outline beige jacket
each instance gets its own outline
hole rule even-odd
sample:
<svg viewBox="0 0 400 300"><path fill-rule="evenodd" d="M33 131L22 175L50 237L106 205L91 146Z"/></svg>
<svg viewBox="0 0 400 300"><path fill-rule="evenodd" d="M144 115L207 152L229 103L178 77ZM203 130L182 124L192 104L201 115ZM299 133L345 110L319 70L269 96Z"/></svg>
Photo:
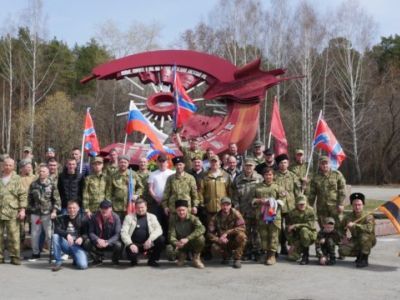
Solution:
<svg viewBox="0 0 400 300"><path fill-rule="evenodd" d="M137 223L137 218L136 214L130 214L125 217L122 227L121 232L121 236L123 243L127 246L131 245L132 243L131 237L136 227ZM151 241L155 241L158 237L162 235L162 229L155 215L151 214L152 213L147 213L147 218L149 233L149 237Z"/></svg>

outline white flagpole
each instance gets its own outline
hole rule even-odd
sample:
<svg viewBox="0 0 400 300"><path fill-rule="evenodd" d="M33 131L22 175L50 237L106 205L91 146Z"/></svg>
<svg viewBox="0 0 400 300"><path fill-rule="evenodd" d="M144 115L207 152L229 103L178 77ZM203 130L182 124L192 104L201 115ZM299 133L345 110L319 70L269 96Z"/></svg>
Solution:
<svg viewBox="0 0 400 300"><path fill-rule="evenodd" d="M270 148L271 140L272 136L272 132L270 130L269 135L267 147L268 148Z"/></svg>
<svg viewBox="0 0 400 300"><path fill-rule="evenodd" d="M314 141L313 141L311 151L309 158L306 174L305 173L305 178L309 177L308 176L311 163L313 155L314 149L315 148L314 145ZM321 110L317 121L314 133L313 139L315 138L316 131L318 127L318 125L322 117L322 110Z"/></svg>
<svg viewBox="0 0 400 300"><path fill-rule="evenodd" d="M125 134L124 142L123 155L127 154L126 153L127 136L129 135Z"/></svg>
<svg viewBox="0 0 400 300"><path fill-rule="evenodd" d="M82 174L83 167L84 153L84 149L85 133L85 123L84 124L84 131L82 137L81 154L80 168L79 173ZM90 106L89 108L88 106L86 114L91 111L90 110ZM86 115L85 116L85 121L86 123Z"/></svg>

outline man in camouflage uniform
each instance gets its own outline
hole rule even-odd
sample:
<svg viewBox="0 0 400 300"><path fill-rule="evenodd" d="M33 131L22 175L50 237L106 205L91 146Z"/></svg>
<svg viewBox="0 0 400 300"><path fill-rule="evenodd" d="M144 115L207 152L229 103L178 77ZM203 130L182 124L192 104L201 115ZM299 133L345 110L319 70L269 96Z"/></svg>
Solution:
<svg viewBox="0 0 400 300"><path fill-rule="evenodd" d="M278 170L274 179L276 184L281 188L284 194L284 198L285 202L282 208L282 229L280 239L281 246L281 250L280 254L287 255L286 239L285 232L285 225L286 219L288 212L295 208L295 199L301 192L301 188L300 179L293 173L288 169L289 165L289 159L286 154L282 154L276 157L276 163L278 166Z"/></svg>
<svg viewBox="0 0 400 300"><path fill-rule="evenodd" d="M117 171L109 177L107 178L106 189L106 199L111 200L113 212L120 216L121 222L122 222L126 214L126 211L129 199L128 198L129 181L130 173L132 177L134 185L133 192L134 193L133 200L135 200L142 195L143 191L143 187L141 181L137 175L133 170L129 169L129 162L130 158L125 155L121 155L118 159L118 163L119 167Z"/></svg>
<svg viewBox="0 0 400 300"><path fill-rule="evenodd" d="M315 225L316 217L314 211L312 207L308 206L306 196L301 195L296 198L296 208L290 211L288 217L287 230L287 234L290 247L289 252L288 259L296 261L301 257L300 265L305 265L309 263L309 247L315 242L317 235Z"/></svg>
<svg viewBox="0 0 400 300"><path fill-rule="evenodd" d="M279 244L279 235L281 228L281 211L284 204L282 200L282 190L274 181L274 170L270 167L266 167L263 171L264 182L260 183L255 187L252 203L257 224L257 228L260 236L262 250L266 252L265 263L267 265L274 265L276 262L276 255Z"/></svg>
<svg viewBox="0 0 400 300"><path fill-rule="evenodd" d="M118 166L118 154L117 150L113 148L113 149L110 150L109 155L110 160L108 162L105 167L105 173L107 177L111 177L114 173L118 171L119 167Z"/></svg>
<svg viewBox="0 0 400 300"><path fill-rule="evenodd" d="M147 201L149 201L150 200L149 189L148 181L150 173L148 169L148 161L146 157L141 157L140 159L139 157L139 162L138 167L139 165L138 171L136 172L142 184L143 188L142 198Z"/></svg>
<svg viewBox="0 0 400 300"><path fill-rule="evenodd" d="M186 200L188 204L189 211L193 214L197 214L197 206L199 206L197 189L196 182L193 176L184 171L185 170L185 166L183 157L179 156L172 159L174 165L176 169L176 173L169 176L166 183L162 202L162 206L166 215L169 216L175 211L175 201L180 200Z"/></svg>
<svg viewBox="0 0 400 300"><path fill-rule="evenodd" d="M8 243L8 250L10 254L11 264L20 265L20 238L19 221L25 219L25 211L27 204L27 194L22 186L20 178L14 171L15 164L14 160L10 158L6 158L3 163L2 170L2 175L0 179L0 263L4 263L4 230L7 229Z"/></svg>
<svg viewBox="0 0 400 300"><path fill-rule="evenodd" d="M31 184L36 178L36 177L33 173L33 169L31 161L30 157L19 161L19 173L22 185L27 194ZM19 221L20 229L20 236L21 244L24 245L25 237L26 236L25 231L25 225L26 219Z"/></svg>
<svg viewBox="0 0 400 300"><path fill-rule="evenodd" d="M323 220L328 217L333 217L337 227L340 223L343 215L346 183L344 176L337 170L331 170L330 161L327 156L322 156L319 161L319 172L313 178L311 182L309 197L309 204L313 207L316 201L316 206L319 226L322 228Z"/></svg>
<svg viewBox="0 0 400 300"><path fill-rule="evenodd" d="M233 265L234 268L241 268L241 264L240 260L242 256L246 243L247 238L246 235L245 222L240 212L232 207L232 200L228 197L223 197L221 200L221 209L210 221L208 225L208 232L207 237L212 243L212 249L214 253L222 253L222 264L228 264L230 255L233 253L234 262Z"/></svg>
<svg viewBox="0 0 400 300"><path fill-rule="evenodd" d="M375 221L373 215L362 210L365 203L365 196L361 193L353 193L350 197L350 201L353 208L352 212L344 217L340 227L340 231L343 238L342 242L339 247L339 252L341 256L353 256L357 257L356 261L356 267L363 268L368 266L368 259L371 249L376 245L375 228ZM349 230L351 235L350 239L347 238L347 230Z"/></svg>
<svg viewBox="0 0 400 300"><path fill-rule="evenodd" d="M58 182L59 170L60 170L59 165L56 159L55 158L51 158L47 161L47 165L49 170L49 177L57 187L58 184ZM62 168L61 169L62 171Z"/></svg>
<svg viewBox="0 0 400 300"><path fill-rule="evenodd" d="M251 157L245 160L243 173L238 176L231 185L232 199L235 206L242 214L246 223L246 234L248 238L245 254L246 254L246 258L250 259L253 253L256 259L260 251L260 240L257 228L257 223L254 209L252 205L254 191L256 186L263 181L263 177L254 171L255 162Z"/></svg>
<svg viewBox="0 0 400 300"><path fill-rule="evenodd" d="M180 151L182 152L185 166L185 172L189 172L192 167L191 162L192 164L192 159L197 156L198 157L204 158L206 152L204 150L200 149L197 140L194 138L190 139L189 144L189 148L184 146L183 144L179 133L176 133L176 141L178 145Z"/></svg>
<svg viewBox="0 0 400 300"><path fill-rule="evenodd" d="M188 251L193 253L193 266L200 269L205 268L201 261L200 256L205 244L205 237L204 239L205 228L197 217L189 213L188 208L188 201L184 200L176 200L174 203L176 212L171 215L169 226L169 239L170 245L167 246L167 253L170 258L176 256L178 266L184 266Z"/></svg>
<svg viewBox="0 0 400 300"><path fill-rule="evenodd" d="M91 161L92 169L92 174L85 178L85 183L83 193L83 208L85 213L88 218L91 218L92 214L96 212L100 204L106 197L106 188L107 178L103 171L103 157L96 157Z"/></svg>
<svg viewBox="0 0 400 300"><path fill-rule="evenodd" d="M49 171L47 165L41 164L38 170L38 179L32 182L29 188L28 197L28 211L31 216L31 234L32 254L31 261L40 258L40 239L43 231L48 242L50 242L51 234L51 221L57 217L57 211L61 209L61 201L57 187L49 177Z"/></svg>
<svg viewBox="0 0 400 300"><path fill-rule="evenodd" d="M307 170L308 164L309 163L305 162L304 155L304 150L302 149L296 149L295 154L295 163L290 165L289 170L295 174L300 180L302 187L302 189L306 195L309 191L309 181L306 177Z"/></svg>
<svg viewBox="0 0 400 300"><path fill-rule="evenodd" d="M263 152L263 143L260 141L258 140L254 142L253 147L253 151L252 156L257 166L265 162L265 158Z"/></svg>

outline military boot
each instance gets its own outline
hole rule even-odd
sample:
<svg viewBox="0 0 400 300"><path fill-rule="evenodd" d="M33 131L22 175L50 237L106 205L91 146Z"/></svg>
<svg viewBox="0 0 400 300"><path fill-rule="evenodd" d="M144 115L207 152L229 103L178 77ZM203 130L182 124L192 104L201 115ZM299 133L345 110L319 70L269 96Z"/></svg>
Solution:
<svg viewBox="0 0 400 300"><path fill-rule="evenodd" d="M20 258L14 257L13 258L12 256L11 261L10 263L14 265L21 265L21 261Z"/></svg>
<svg viewBox="0 0 400 300"><path fill-rule="evenodd" d="M181 267L185 265L186 255L187 254L183 252L179 252L177 256L177 260L176 263L178 267Z"/></svg>
<svg viewBox="0 0 400 300"><path fill-rule="evenodd" d="M368 255L365 254L361 254L360 256L360 260L356 263L356 267L359 268L363 268L368 266Z"/></svg>
<svg viewBox="0 0 400 300"><path fill-rule="evenodd" d="M268 265L274 265L276 263L276 259L275 252L273 251L269 251L268 250L266 259L265 264Z"/></svg>
<svg viewBox="0 0 400 300"><path fill-rule="evenodd" d="M204 264L202 262L200 258L200 253L194 253L193 256L192 263L195 268L203 269L204 268Z"/></svg>
<svg viewBox="0 0 400 300"><path fill-rule="evenodd" d="M331 255L330 254L329 259L327 263L329 265L335 265L336 263L336 257L335 255Z"/></svg>
<svg viewBox="0 0 400 300"><path fill-rule="evenodd" d="M302 257L300 263L300 265L307 265L309 262L309 247L305 247L304 249L303 247L303 252Z"/></svg>

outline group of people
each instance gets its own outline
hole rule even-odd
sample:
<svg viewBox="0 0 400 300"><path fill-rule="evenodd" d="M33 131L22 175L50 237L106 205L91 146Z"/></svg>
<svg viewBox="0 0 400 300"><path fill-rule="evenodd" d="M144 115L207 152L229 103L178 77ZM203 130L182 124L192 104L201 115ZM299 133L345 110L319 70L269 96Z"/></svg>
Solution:
<svg viewBox="0 0 400 300"><path fill-rule="evenodd" d="M176 134L176 142L183 155L172 158L173 168L169 168L169 157L161 153L156 159L157 170L149 172L147 158L141 158L135 172L130 167L130 157L118 153L115 148L109 152L106 165L103 157L91 158L90 164L81 163L81 152L77 148L72 150L70 158L62 166L56 161L54 149L48 147L43 164L38 164L32 154L32 149L25 147L23 156L17 163L7 155L0 156L0 263L4 263L4 233L7 232L8 250L12 265L20 265L20 245L25 231L24 220L30 215L32 260L39 259L46 240L51 243L50 250L54 257L53 271L61 270L64 256L70 256L78 269L87 269L89 260L94 265L101 264L108 255L114 265L127 258L133 267L142 255L147 256L147 265L156 267L164 249L168 259L182 267L189 259L195 268L204 268L204 260L221 256L221 263L240 268L243 260L263 261L266 265L274 265L279 254L303 265L309 264L309 248L315 243L316 254L320 265L334 265L338 257L355 256L357 267L366 267L371 249L376 243L373 215L364 212L365 196L359 192L350 195L352 211L344 215L344 208L346 183L342 173L331 168L329 157L320 156L317 173L307 176L307 166L302 149L296 149L294 163L290 165L287 153L275 156L272 149L263 149L263 144L257 140L253 145L252 153L245 157L239 154L236 143L230 143L228 153L218 156L210 148L203 152L195 139L189 141L189 147L183 145L180 136Z"/></svg>

